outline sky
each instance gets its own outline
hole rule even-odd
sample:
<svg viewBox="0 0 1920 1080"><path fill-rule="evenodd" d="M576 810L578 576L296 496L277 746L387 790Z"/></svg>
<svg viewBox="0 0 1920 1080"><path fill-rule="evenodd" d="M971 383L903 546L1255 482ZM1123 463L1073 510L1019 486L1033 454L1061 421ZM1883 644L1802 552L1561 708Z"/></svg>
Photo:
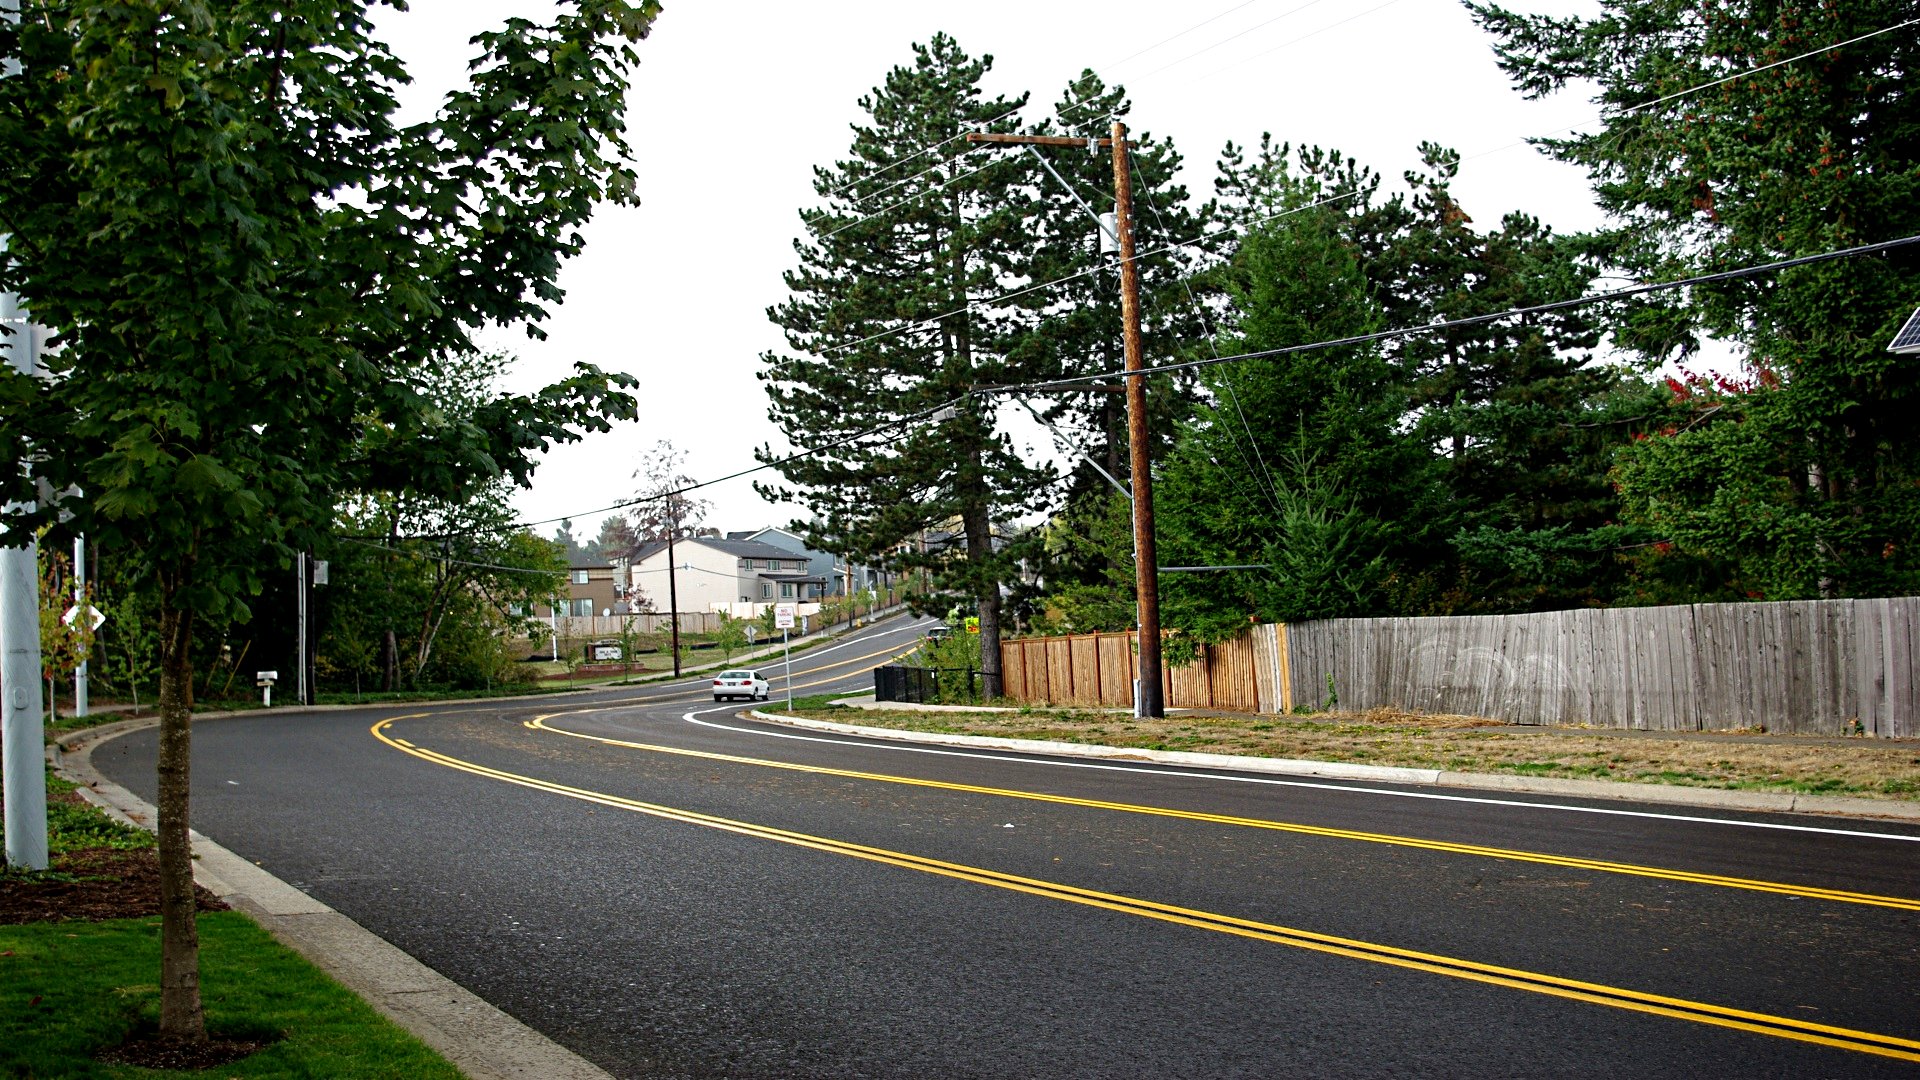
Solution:
<svg viewBox="0 0 1920 1080"><path fill-rule="evenodd" d="M991 55L988 94L1034 94L1027 118L1038 119L1086 67L1125 87L1135 102L1130 128L1172 140L1187 160L1182 179L1198 200L1211 193L1215 162L1225 142L1256 143L1260 136L1337 148L1393 181L1419 164L1418 143L1433 140L1464 154L1455 194L1483 227L1518 209L1567 232L1600 224L1583 173L1535 152L1523 139L1591 125L1596 110L1579 86L1537 103L1520 98L1497 68L1489 41L1456 0L1200 0L1183 6L1140 0L809 0L667 1L632 75L628 124L642 205L602 208L586 231L587 248L559 277L567 297L544 324L547 340L528 340L523 328L502 328L486 341L518 356L508 387L527 391L565 376L578 359L639 379L640 420L551 451L514 507L543 535L553 535L552 519L571 515L577 537L595 534L607 506L633 496L635 466L660 439L686 452L686 472L704 480L752 467L754 447L789 445L767 419L758 357L784 343L764 312L786 296L781 274L794 266L799 208L816 204L811 168L845 156L862 97L911 56L911 45L944 30L972 55ZM538 19L552 8L545 0L410 0L410 11L380 13L378 33L406 63L415 81L402 100L410 118L424 117L463 78L472 36L515 15ZM708 524L726 531L787 523L803 509L767 504L744 478L708 488ZM1517 10L1565 15L1595 12L1598 0L1507 0ZM1037 457L1051 454L1047 437L1029 425L1009 428Z"/></svg>

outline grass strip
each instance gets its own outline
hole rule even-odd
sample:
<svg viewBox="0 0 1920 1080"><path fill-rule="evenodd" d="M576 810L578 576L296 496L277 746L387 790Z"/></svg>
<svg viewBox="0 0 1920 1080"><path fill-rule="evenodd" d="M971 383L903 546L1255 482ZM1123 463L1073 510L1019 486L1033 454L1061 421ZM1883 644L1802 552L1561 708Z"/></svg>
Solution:
<svg viewBox="0 0 1920 1080"><path fill-rule="evenodd" d="M99 1063L94 1056L134 1036L150 1034L158 1022L160 929L158 918L42 923L0 927L0 1076L128 1079L152 1076L438 1078L457 1080L460 1074L446 1061L236 911L200 915L202 990L210 1035L270 1041L265 1049L204 1074Z"/></svg>
<svg viewBox="0 0 1920 1080"><path fill-rule="evenodd" d="M1543 727L1519 732L1487 718L1419 714L1389 709L1301 716L1177 715L1159 720L1134 718L1122 712L1032 709L1006 713L808 708L796 701L796 715L867 726L929 732L1079 743L1129 749L1163 750L1365 764L1454 771L1903 800L1920 800L1920 743L1910 740L1845 739L1732 732L1673 735Z"/></svg>

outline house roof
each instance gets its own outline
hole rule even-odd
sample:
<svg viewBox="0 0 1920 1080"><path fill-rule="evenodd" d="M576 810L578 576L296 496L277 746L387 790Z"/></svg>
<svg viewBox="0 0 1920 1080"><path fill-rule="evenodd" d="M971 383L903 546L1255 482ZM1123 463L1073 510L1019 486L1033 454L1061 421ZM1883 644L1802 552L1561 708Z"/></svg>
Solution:
<svg viewBox="0 0 1920 1080"><path fill-rule="evenodd" d="M677 544L698 544L741 559L794 559L796 553L756 541L707 537L694 537L676 541ZM665 541L653 541L642 545L635 557L635 563L648 559L657 552L666 549Z"/></svg>

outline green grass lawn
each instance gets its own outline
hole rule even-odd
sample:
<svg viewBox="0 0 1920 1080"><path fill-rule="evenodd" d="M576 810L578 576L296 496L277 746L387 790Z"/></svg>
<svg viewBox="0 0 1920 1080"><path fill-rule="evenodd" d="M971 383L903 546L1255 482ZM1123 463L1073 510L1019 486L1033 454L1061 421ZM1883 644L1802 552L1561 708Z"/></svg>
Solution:
<svg viewBox="0 0 1920 1080"><path fill-rule="evenodd" d="M459 1077L451 1065L271 937L242 912L200 915L202 990L209 1031L215 1036L275 1041L252 1056L196 1075L224 1077ZM151 1033L158 1016L159 919L43 923L0 927L0 1077L132 1078L188 1074L96 1063L94 1055L135 1035Z"/></svg>

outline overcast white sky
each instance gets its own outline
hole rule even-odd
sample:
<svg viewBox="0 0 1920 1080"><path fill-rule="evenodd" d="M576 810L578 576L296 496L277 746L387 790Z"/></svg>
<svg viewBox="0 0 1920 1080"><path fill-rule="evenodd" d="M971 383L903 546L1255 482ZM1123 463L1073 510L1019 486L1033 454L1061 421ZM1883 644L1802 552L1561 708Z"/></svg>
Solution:
<svg viewBox="0 0 1920 1080"><path fill-rule="evenodd" d="M561 377L576 358L634 374L641 382L642 420L551 453L516 504L527 521L573 514L576 535L593 535L607 505L632 495L634 463L658 440L666 438L689 453L689 472L704 480L753 465L753 446L784 441L768 420L756 371L760 354L783 343L763 312L782 298L801 206L813 204L810 167L845 155L860 96L911 57L910 44L945 30L971 54L993 56L989 92L1032 91L1037 119L1086 66L1125 86L1135 100L1132 129L1171 138L1187 158L1186 185L1199 198L1210 194L1215 160L1225 141L1256 142L1264 130L1288 141L1337 147L1394 180L1418 163L1416 145L1425 138L1453 146L1466 156L1456 191L1470 214L1488 225L1510 210L1527 211L1566 231L1598 223L1582 173L1546 159L1517 141L1587 123L1595 113L1580 91L1527 103L1508 87L1483 36L1455 0L1205 0L1184 6L1141 0L814 0L807 2L668 0L634 74L629 121L643 206L602 210L588 230L588 249L562 273L567 300L546 325L549 340L532 342L516 331L496 340L521 358L512 384L527 389ZM538 18L550 5L526 0L411 0L411 12L381 14L381 32L416 78L410 108L429 109L463 74L472 35L516 14ZM768 506L740 479L706 492L715 505L707 523L726 530L786 523L798 508ZM1590 14L1595 0L1513 0L1520 10Z"/></svg>

